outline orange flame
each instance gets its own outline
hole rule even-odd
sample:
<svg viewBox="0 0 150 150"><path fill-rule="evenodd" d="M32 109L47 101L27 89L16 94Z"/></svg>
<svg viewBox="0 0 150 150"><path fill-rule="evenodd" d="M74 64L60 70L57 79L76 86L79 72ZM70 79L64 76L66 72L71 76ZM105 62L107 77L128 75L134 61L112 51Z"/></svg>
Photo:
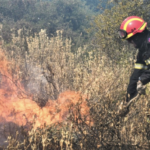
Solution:
<svg viewBox="0 0 150 150"><path fill-rule="evenodd" d="M25 125L29 123L34 123L34 128L40 127L44 125L44 124L49 125L60 122L64 121L67 117L69 113L69 108L71 107L73 112L73 107L79 103L80 102L81 102L80 107L80 111L82 116L87 116L89 113L89 108L87 105L86 101L86 97L81 95L79 92L70 91L66 91L60 94L57 100L54 101L50 100L47 102L46 106L42 108L38 106L36 102L32 101L32 98L21 98L21 99L16 95L21 92L25 93L25 91L19 82L13 82L11 74L9 72L9 64L6 59L4 55L0 52L0 57L1 55L0 62L0 92L0 123L3 123L12 122L20 126Z"/></svg>

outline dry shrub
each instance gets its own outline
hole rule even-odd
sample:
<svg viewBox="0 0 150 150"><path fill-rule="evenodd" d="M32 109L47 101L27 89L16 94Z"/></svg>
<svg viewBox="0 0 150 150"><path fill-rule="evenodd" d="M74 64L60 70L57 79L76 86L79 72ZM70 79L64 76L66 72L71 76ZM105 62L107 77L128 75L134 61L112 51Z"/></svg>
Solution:
<svg viewBox="0 0 150 150"><path fill-rule="evenodd" d="M44 128L35 130L34 129L29 132L21 132L24 136L24 141L21 142L17 137L9 137L9 144L7 149L49 149L53 150L63 149L72 150L70 149L79 150L93 150L100 149L98 150L119 149L148 149L149 145L149 95L145 96L141 96L140 100L131 107L129 114L125 117L117 117L116 112L117 114L118 106L121 101L125 100L125 95L129 77L132 69L134 60L124 59L121 60L117 63L107 57L104 52L101 52L100 49L92 49L91 51L87 51L88 47L87 45L79 48L75 53L71 53L71 39L64 40L62 37L62 31L57 31L57 36L49 39L46 35L46 31L43 30L33 38L31 37L21 36L23 31L20 29L18 38L13 35L13 43L10 45L2 45L9 60L13 61L12 68L12 74L17 74L19 79L22 83L27 91L28 92L34 95L34 99L40 106L44 106L48 99L57 99L60 93L67 90L78 91L88 96L87 100L90 110L91 120L94 124L87 123L85 118L81 118L81 110L80 103L75 105L76 114L70 110L70 116L63 123L50 126L45 126ZM20 72L16 71L16 66L20 66ZM126 53L126 49L123 49L121 53ZM149 86L147 89L147 95L149 92Z"/></svg>

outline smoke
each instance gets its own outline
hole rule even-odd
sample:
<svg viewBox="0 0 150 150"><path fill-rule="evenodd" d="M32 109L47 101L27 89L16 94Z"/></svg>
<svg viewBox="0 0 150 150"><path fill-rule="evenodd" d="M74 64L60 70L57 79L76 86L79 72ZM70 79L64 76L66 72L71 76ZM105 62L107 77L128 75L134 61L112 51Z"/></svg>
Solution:
<svg viewBox="0 0 150 150"><path fill-rule="evenodd" d="M42 72L44 71L41 69L41 68L33 66L34 65L28 65L28 70L29 78L28 82L26 86L27 89L25 90L27 90L34 94L36 93L37 94L42 92L44 91L40 91L46 86L47 83L48 85L47 81Z"/></svg>
<svg viewBox="0 0 150 150"><path fill-rule="evenodd" d="M22 85L23 84L25 89L28 94L33 96L33 100L39 103L39 105L43 107L46 103L47 102L49 97L47 93L46 88L48 84L47 80L43 74L43 69L37 66L35 66L32 64L27 64L26 66L28 74L27 73L28 79L24 81L22 81Z"/></svg>

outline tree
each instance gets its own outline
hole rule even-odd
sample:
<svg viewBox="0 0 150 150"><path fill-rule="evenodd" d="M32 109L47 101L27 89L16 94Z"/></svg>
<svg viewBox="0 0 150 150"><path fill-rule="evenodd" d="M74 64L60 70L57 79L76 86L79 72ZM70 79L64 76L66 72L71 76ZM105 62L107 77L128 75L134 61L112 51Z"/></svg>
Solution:
<svg viewBox="0 0 150 150"><path fill-rule="evenodd" d="M8 25L4 25L1 32L3 40L7 43L10 43L12 39L11 30L9 26Z"/></svg>

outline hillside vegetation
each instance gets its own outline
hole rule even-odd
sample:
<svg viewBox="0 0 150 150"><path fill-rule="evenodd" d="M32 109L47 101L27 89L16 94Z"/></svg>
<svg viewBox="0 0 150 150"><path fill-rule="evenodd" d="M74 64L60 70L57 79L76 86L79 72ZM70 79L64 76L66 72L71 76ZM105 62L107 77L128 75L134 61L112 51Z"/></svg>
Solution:
<svg viewBox="0 0 150 150"><path fill-rule="evenodd" d="M89 27L92 16L94 13L85 3L85 1L77 0L76 1L72 0L54 0L48 1L42 0L44 1L33 0L27 1L29 0L22 1L24 0L6 0L8 1L1 0L0 3L0 20L4 25L2 35L6 42L10 42L10 29L13 29L17 31L19 29L24 28L30 30L30 35L34 36L34 34L39 32L42 29L46 29L46 32L49 37L54 36L56 35L56 31L62 29L60 30L64 30L63 34L67 37L71 37L74 41L75 42L77 42L77 38L80 36L85 38L82 38L82 42L87 40L88 36L85 31L85 29Z"/></svg>

